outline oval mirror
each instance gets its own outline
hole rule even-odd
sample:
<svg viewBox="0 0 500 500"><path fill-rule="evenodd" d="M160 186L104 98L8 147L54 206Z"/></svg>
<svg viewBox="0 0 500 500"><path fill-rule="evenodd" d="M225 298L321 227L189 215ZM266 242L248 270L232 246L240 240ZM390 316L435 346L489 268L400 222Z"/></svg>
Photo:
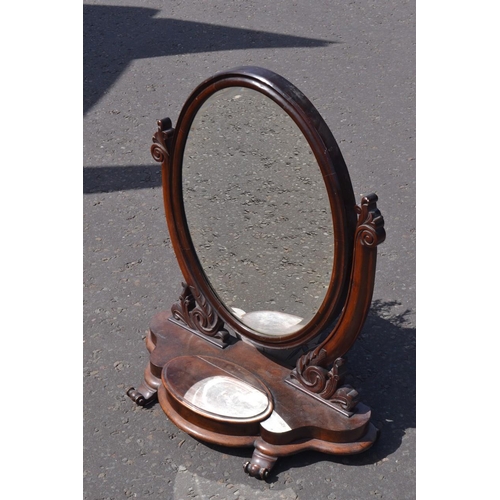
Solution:
<svg viewBox="0 0 500 500"><path fill-rule="evenodd" d="M258 91L243 87L230 87L217 92L208 98L198 111L192 124L185 147L183 165L183 197L188 227L200 262L214 291L232 314L247 326L264 335L285 335L300 330L314 317L325 297L331 279L334 251L333 224L326 187L311 148L300 130L291 118L280 106Z"/></svg>
<svg viewBox="0 0 500 500"><path fill-rule="evenodd" d="M227 324L238 334L265 346L286 347L296 345L330 328L343 305L351 265L352 239L355 224L354 199L347 169L333 136L315 108L294 86L274 73L256 68L244 68L217 75L199 86L185 104L176 131L174 156L172 164L171 208L182 213L174 227L182 248L181 267L189 282L194 284ZM183 198L177 201L179 191Z"/></svg>

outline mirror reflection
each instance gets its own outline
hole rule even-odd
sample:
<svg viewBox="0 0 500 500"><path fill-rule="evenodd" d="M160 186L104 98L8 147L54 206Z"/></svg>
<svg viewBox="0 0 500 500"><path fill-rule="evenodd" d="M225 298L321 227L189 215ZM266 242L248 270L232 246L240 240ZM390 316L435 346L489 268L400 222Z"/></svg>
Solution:
<svg viewBox="0 0 500 500"><path fill-rule="evenodd" d="M183 196L187 222L197 255L213 289L230 312L255 331L267 335L285 335L300 330L311 320L322 303L329 285L333 263L333 227L328 196L320 169L309 145L300 130L288 114L268 97L253 89L232 87L214 93L201 107L194 120L187 140L183 161Z"/></svg>

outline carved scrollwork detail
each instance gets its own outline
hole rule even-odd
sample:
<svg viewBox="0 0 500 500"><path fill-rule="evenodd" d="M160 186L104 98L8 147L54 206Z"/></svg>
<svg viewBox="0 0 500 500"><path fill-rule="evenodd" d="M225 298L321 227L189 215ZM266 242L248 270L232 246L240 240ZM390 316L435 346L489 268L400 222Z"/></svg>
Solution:
<svg viewBox="0 0 500 500"><path fill-rule="evenodd" d="M179 302L173 305L171 309L173 316L176 320L180 321L190 328L210 337L218 338L225 343L229 334L226 330L222 329L224 323L223 322L202 294L195 287L182 282L183 290L179 298Z"/></svg>
<svg viewBox="0 0 500 500"><path fill-rule="evenodd" d="M161 143L155 142L151 145L151 153L154 160L161 163L167 160L168 156L169 156L167 150ZM154 141L154 137L153 140Z"/></svg>
<svg viewBox="0 0 500 500"><path fill-rule="evenodd" d="M348 385L344 385L338 389L330 400L333 403L338 405L346 411L350 412L354 409L359 401L359 397L358 393L355 389Z"/></svg>
<svg viewBox="0 0 500 500"><path fill-rule="evenodd" d="M384 241L386 235L384 227L384 219L376 205L378 198L376 194L370 194L362 197L360 205L355 207L356 212L358 215L358 222L356 230L356 241L360 241L362 245L370 247L375 247Z"/></svg>
<svg viewBox="0 0 500 500"><path fill-rule="evenodd" d="M337 358L333 364L332 368L328 371L323 365L327 355L325 349L317 348L298 359L295 370L292 371L291 378L298 380L305 388L325 399L330 400L343 380L343 366L346 361L342 358Z"/></svg>
<svg viewBox="0 0 500 500"><path fill-rule="evenodd" d="M151 153L155 161L162 163L168 160L170 153L169 153L171 140L174 132L171 121L168 117L157 122L158 128L152 139L153 143L151 147Z"/></svg>
<svg viewBox="0 0 500 500"><path fill-rule="evenodd" d="M307 390L332 404L337 405L347 412L351 412L355 407L359 401L358 394L350 385L343 385L345 358L337 358L333 364L332 368L329 370L323 366L327 356L326 351L320 347L298 359L296 367L290 374L290 378L298 381Z"/></svg>
<svg viewBox="0 0 500 500"><path fill-rule="evenodd" d="M295 369L291 372L289 380L301 389L317 398L323 400L349 417L358 400L358 393L351 387L343 384L343 370L344 360L341 356L347 352L362 328L372 296L377 245L385 240L384 220L376 205L378 198L374 193L362 197L360 205L355 207L358 215L358 220L355 232L353 267L349 292L340 318L328 337L317 348L298 359Z"/></svg>
<svg viewBox="0 0 500 500"><path fill-rule="evenodd" d="M182 283L183 291L180 296L178 302L172 305L171 310L174 318L183 322L188 325L188 319L190 316L190 312L195 306L195 302L194 297L186 283Z"/></svg>

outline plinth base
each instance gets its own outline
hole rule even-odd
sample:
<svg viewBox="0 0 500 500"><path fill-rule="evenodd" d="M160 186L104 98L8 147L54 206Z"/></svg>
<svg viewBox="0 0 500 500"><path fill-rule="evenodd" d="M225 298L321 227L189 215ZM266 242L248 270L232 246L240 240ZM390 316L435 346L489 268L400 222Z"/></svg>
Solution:
<svg viewBox="0 0 500 500"><path fill-rule="evenodd" d="M286 382L291 369L267 357L250 344L237 340L222 349L193 334L187 329L171 321L169 312L162 312L153 318L146 343L150 354L150 361L145 373L145 381L139 389L130 389L127 394L138 404L153 400L155 387L160 405L170 420L179 428L199 440L218 445L237 447L254 446L255 450L251 461L244 464L244 470L253 477L265 480L278 458L309 450L315 450L329 454L344 455L360 453L370 448L376 439L378 431L370 422L371 410L360 402L351 416L344 415ZM211 385L217 382L221 383L219 391ZM141 387L146 387L147 394L140 394Z"/></svg>

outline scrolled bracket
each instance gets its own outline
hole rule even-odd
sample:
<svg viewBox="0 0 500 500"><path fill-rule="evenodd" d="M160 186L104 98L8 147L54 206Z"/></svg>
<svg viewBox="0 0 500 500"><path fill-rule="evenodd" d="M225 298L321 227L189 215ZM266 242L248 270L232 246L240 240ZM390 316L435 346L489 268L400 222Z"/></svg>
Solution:
<svg viewBox="0 0 500 500"><path fill-rule="evenodd" d="M172 313L172 319L184 325L192 331L211 341L221 347L227 345L229 338L229 333L223 328L224 324L216 312L201 293L194 286L182 283L183 289L178 302L173 305L171 309Z"/></svg>
<svg viewBox="0 0 500 500"><path fill-rule="evenodd" d="M172 152L172 142L174 131L170 118L166 118L157 121L158 129L156 133L154 134L152 139L153 143L151 147L151 153L155 161L163 163L167 162Z"/></svg>
<svg viewBox="0 0 500 500"><path fill-rule="evenodd" d="M296 386L304 392L308 393L321 400L338 411L347 416L352 415L359 400L358 393L350 385L343 385L345 373L345 358L337 358L334 362L332 367L328 370L325 366L327 359L327 354L325 350L320 347L298 359L295 369L290 374L290 378L285 381Z"/></svg>
<svg viewBox="0 0 500 500"><path fill-rule="evenodd" d="M351 415L358 402L358 393L349 385L342 385L343 375L344 356L355 342L363 326L370 307L374 287L377 245L385 240L384 220L376 205L378 198L374 193L362 197L360 205L355 207L358 218L354 239L354 247L353 264L348 294L344 308L338 322L325 340L312 351L299 358L287 381L307 393L331 405L346 415Z"/></svg>
<svg viewBox="0 0 500 500"><path fill-rule="evenodd" d="M378 196L373 193L362 197L360 205L355 207L355 210L358 215L358 221L356 231L356 241L359 241L362 246L369 247L375 247L384 241L386 236L383 217L376 204L378 200Z"/></svg>
<svg viewBox="0 0 500 500"><path fill-rule="evenodd" d="M334 394L330 400L333 404L340 408L344 410L345 414L352 415L354 410L356 406L359 401L359 394L354 388L349 385L342 385Z"/></svg>
<svg viewBox="0 0 500 500"><path fill-rule="evenodd" d="M323 349L316 349L299 358L295 368L290 375L292 379L296 379L306 388L312 392L316 393L321 397L328 399L334 393L341 378L340 368L343 366L343 361L340 357L329 372L323 365L326 358L326 351Z"/></svg>

